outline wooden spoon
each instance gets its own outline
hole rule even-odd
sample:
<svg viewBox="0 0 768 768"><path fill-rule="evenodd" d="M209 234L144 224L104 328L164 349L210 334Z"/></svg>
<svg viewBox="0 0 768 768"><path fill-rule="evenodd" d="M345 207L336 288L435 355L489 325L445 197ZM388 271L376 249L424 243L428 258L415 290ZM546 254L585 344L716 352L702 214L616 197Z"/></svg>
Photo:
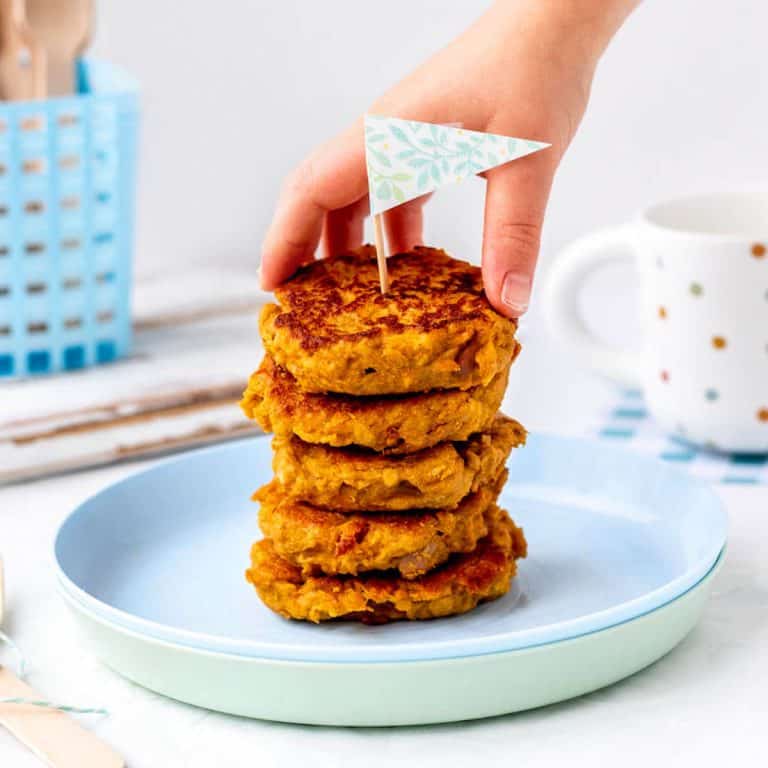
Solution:
<svg viewBox="0 0 768 768"><path fill-rule="evenodd" d="M31 34L45 51L47 76L47 91L50 96L64 96L76 93L76 62L89 43L93 23L94 5L93 0L26 0L26 18Z"/></svg>
<svg viewBox="0 0 768 768"><path fill-rule="evenodd" d="M45 53L30 33L24 18L23 0L0 0L0 97L6 100L45 99Z"/></svg>

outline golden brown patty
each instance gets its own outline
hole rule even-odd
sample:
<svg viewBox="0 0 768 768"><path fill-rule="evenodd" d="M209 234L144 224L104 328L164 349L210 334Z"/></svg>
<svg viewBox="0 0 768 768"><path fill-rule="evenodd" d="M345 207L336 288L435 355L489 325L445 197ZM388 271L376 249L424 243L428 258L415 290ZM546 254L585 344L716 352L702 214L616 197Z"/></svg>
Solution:
<svg viewBox="0 0 768 768"><path fill-rule="evenodd" d="M472 552L453 556L441 567L413 580L405 580L395 571L367 573L361 576L317 576L305 577L300 569L278 555L269 539L256 542L251 549L251 566L246 572L246 579L254 585L260 597L267 606L286 617L316 622L338 618L357 619L370 624L400 619L430 619L468 612L480 602L497 598L506 593L516 570L515 560L526 555L526 544L522 530L516 527L503 510L495 508L495 515L489 522L489 533Z"/></svg>
<svg viewBox="0 0 768 768"><path fill-rule="evenodd" d="M372 395L420 392L438 388L469 388L488 383L506 368L517 353L516 322L502 316L492 308L484 294L480 269L450 257L442 250L419 246L411 252L394 255L387 262L392 285L387 295L381 295L374 247L368 245L354 252L307 264L275 292L280 305L268 304L261 313L260 328L265 347L278 364L290 371L304 391Z"/></svg>
<svg viewBox="0 0 768 768"><path fill-rule="evenodd" d="M382 455L360 448L337 448L307 443L294 436L278 436L273 441L273 469L285 495L322 507L346 512L358 510L381 511L452 508L469 493L491 483L500 473L512 448L524 444L526 432L518 422L498 414L488 432L473 434L468 441L442 443L405 456Z"/></svg>
<svg viewBox="0 0 768 768"><path fill-rule="evenodd" d="M447 441L467 440L473 433L486 431L493 422L503 397L507 382L507 371L498 374L487 387L480 386L467 390L438 390L422 394L364 398L339 395L305 393L298 387L295 379L266 355L260 368L252 375L240 405L248 417L256 420L265 431L281 436L296 435L306 442L342 446L357 445L381 452L397 454L409 453Z"/></svg>
<svg viewBox="0 0 768 768"><path fill-rule="evenodd" d="M270 539L277 554L303 570L308 575L356 574L364 571L397 569L403 578L412 579L425 573L446 561L451 554L471 551L488 532L486 519L506 480L507 472L503 471L490 485L470 494L454 509L433 511L415 510L399 514L361 512L350 514L335 512L288 498L279 483L275 480L260 489L253 498L261 503L259 521L262 532Z"/></svg>

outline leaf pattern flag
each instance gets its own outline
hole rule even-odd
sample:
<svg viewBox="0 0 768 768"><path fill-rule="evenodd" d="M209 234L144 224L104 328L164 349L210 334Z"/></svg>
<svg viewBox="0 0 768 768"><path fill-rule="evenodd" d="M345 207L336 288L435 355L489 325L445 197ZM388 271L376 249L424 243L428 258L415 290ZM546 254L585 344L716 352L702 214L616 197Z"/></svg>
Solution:
<svg viewBox="0 0 768 768"><path fill-rule="evenodd" d="M365 143L371 214L378 214L448 184L460 182L466 178L551 146L542 142L475 131L454 127L388 117L365 115Z"/></svg>

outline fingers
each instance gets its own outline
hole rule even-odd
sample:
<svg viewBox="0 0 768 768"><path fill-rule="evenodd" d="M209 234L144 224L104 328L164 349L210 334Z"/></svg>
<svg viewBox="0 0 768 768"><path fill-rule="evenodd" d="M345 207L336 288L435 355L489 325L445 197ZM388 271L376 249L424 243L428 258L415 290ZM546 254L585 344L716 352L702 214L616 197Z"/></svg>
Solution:
<svg viewBox="0 0 768 768"><path fill-rule="evenodd" d="M367 179L362 124L358 121L353 126L318 149L291 174L280 196L276 211L264 241L260 271L262 289L271 290L292 274L302 264L312 259L320 239L326 212L346 208L365 196L367 192Z"/></svg>
<svg viewBox="0 0 768 768"><path fill-rule="evenodd" d="M533 277L538 256L543 219L555 168L552 154L545 150L491 170L486 174L487 182L482 261L484 285L489 301L501 313L509 317L519 317L528 309Z"/></svg>
<svg viewBox="0 0 768 768"><path fill-rule="evenodd" d="M423 208L430 195L426 195L405 203L384 213L385 230L390 254L400 253L410 250L413 246L423 244Z"/></svg>
<svg viewBox="0 0 768 768"><path fill-rule="evenodd" d="M367 178L362 126L360 121L313 153L291 176L285 186L264 242L260 272L262 288L271 290L293 274L299 266L313 259L322 235L326 255L353 249L363 242L363 219L367 214ZM510 317L518 317L527 311L538 252L543 218L556 164L553 153L544 150L488 172L483 247L483 276L488 298L497 310ZM424 196L385 213L385 223L390 251L394 253L405 251L422 242Z"/></svg>
<svg viewBox="0 0 768 768"><path fill-rule="evenodd" d="M350 251L362 245L364 236L364 221L369 213L369 198L365 197L350 205L336 210L329 211L325 217L323 233L323 252L325 257Z"/></svg>

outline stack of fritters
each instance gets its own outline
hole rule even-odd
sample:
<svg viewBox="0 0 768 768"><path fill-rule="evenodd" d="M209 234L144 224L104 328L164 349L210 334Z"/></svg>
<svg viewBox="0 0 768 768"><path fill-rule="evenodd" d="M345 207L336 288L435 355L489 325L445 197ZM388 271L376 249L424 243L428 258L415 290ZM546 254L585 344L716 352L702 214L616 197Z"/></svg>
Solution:
<svg viewBox="0 0 768 768"><path fill-rule="evenodd" d="M267 354L250 381L241 403L245 413L274 434L274 479L254 495L261 505L259 520L265 538L253 545L247 577L269 607L287 617L315 621L348 617L368 622L432 618L465 612L508 591L516 560L527 553L523 533L495 503L506 479L505 463L512 448L525 443L524 428L497 412L506 387L509 366L519 352L515 324L491 308L484 294L479 269L429 247L389 258L390 293L381 296L374 249L366 245L360 251L309 264L276 292L279 304L264 307L259 325Z"/></svg>

